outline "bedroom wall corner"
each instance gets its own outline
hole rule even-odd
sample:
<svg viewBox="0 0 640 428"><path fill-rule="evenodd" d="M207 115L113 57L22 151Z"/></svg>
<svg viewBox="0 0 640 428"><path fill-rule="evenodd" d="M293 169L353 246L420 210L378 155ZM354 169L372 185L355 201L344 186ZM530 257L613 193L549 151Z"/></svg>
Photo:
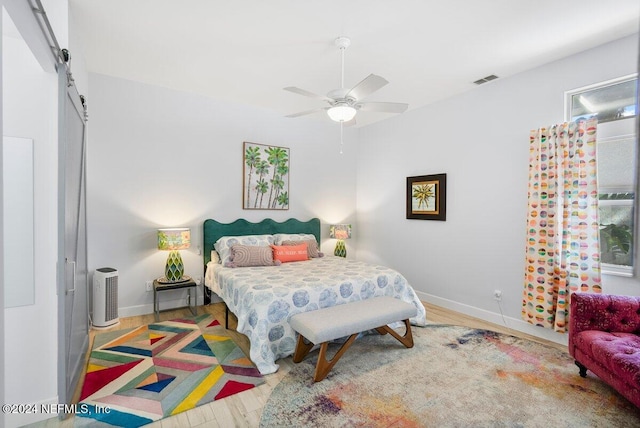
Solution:
<svg viewBox="0 0 640 428"><path fill-rule="evenodd" d="M191 248L181 251L186 275L203 278L203 256L197 253L202 244L202 226L205 219L212 218L222 222L230 222L238 218L256 221L269 217L275 220L321 218L323 251L334 252L328 237L328 224L334 222L355 222L355 191L357 130L345 130L344 154L340 155L340 129L332 122L314 119L290 119L273 112L188 93L90 72L90 148L88 152L88 219L90 272L107 265L119 271L119 313L120 317L152 313L153 293L145 292L145 282L163 275L166 253L157 250L156 229L160 227L191 227ZM290 148L290 208L286 210L242 210L243 141ZM163 292L161 309L186 305L186 291Z"/></svg>
<svg viewBox="0 0 640 428"><path fill-rule="evenodd" d="M464 313L473 311L476 316L517 329L524 329L520 317L523 292L525 226L529 130L564 121L564 91L637 72L638 38L636 34L510 77L498 79L465 93L361 129L359 156L357 195L358 227L360 233L358 258L382 263L399 270L427 301L437 302ZM447 173L447 221L406 220L406 176ZM615 278L608 276L603 278L604 292L623 294L638 293L639 278ZM494 289L502 290L502 300L499 304L493 298ZM540 328L525 332L540 335ZM557 341L562 342L562 335L554 333Z"/></svg>

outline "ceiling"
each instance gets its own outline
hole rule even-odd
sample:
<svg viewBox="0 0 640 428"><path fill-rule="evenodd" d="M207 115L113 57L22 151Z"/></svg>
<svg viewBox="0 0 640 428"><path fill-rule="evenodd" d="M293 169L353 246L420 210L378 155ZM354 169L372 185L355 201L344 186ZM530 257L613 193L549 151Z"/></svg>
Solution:
<svg viewBox="0 0 640 428"><path fill-rule="evenodd" d="M384 77L390 82L365 100L408 103L411 110L478 87L472 82L492 74L504 78L523 71L637 32L640 20L640 2L636 0L539 0L535 1L517 0L270 0L70 0L71 13L82 39L87 69L93 72L200 94L214 98L272 110L283 116L326 105L321 101L284 91L283 87L294 86L322 95L340 87L340 52L333 42L339 36L349 36L352 45L345 51L345 87L352 87L371 73ZM394 116L386 113L358 112L358 127ZM323 111L313 115L289 120L329 120Z"/></svg>

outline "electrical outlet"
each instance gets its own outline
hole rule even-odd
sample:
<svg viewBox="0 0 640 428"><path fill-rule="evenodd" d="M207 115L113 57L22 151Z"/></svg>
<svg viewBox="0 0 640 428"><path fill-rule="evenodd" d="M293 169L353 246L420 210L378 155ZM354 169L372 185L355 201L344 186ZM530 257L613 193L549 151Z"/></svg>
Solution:
<svg viewBox="0 0 640 428"><path fill-rule="evenodd" d="M494 298L494 300L499 301L497 302L501 301L502 296L502 292L503 291L495 289L493 294Z"/></svg>
<svg viewBox="0 0 640 428"><path fill-rule="evenodd" d="M198 277L195 277L195 281L197 285L201 285L202 283L202 278L200 276L196 276Z"/></svg>
<svg viewBox="0 0 640 428"><path fill-rule="evenodd" d="M152 291L152 287L153 281L149 281L151 280L147 281L146 281L145 285L146 287L146 291L148 292Z"/></svg>

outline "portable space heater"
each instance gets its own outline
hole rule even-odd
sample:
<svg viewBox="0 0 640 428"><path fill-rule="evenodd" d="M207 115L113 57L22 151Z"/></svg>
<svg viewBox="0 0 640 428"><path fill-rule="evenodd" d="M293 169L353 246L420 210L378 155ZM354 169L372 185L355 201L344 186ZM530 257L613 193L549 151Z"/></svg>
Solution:
<svg viewBox="0 0 640 428"><path fill-rule="evenodd" d="M116 269L105 267L96 270L94 274L93 307L93 326L100 328L109 327L119 322L118 311L118 272Z"/></svg>

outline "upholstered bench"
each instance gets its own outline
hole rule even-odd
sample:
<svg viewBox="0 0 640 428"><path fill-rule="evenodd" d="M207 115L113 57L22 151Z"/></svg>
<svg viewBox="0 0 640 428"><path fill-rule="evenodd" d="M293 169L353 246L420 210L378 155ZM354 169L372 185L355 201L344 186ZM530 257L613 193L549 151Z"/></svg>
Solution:
<svg viewBox="0 0 640 428"><path fill-rule="evenodd" d="M381 334L390 334L408 348L413 347L413 339L409 319L417 314L417 309L412 304L387 296L364 300L297 314L290 318L290 325L299 335L293 358L294 363L301 362L315 344L320 344L320 350L314 376L314 381L322 381L339 359L355 340L359 333L374 329ZM326 354L329 341L349 336L336 353L331 360L327 360ZM403 320L406 328L404 337L386 325Z"/></svg>

